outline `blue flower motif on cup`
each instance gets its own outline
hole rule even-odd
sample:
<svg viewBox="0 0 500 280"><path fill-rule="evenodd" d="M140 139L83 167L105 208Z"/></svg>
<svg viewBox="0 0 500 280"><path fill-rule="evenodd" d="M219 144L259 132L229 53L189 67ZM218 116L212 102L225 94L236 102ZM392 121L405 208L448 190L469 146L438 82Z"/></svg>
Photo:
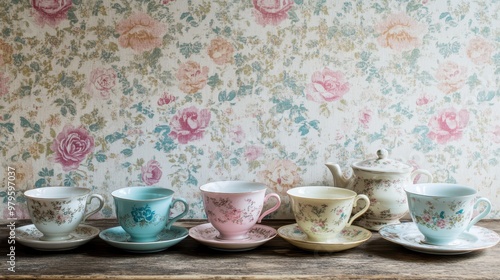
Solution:
<svg viewBox="0 0 500 280"><path fill-rule="evenodd" d="M154 221L155 213L155 211L151 210L150 205L145 205L147 206L136 208L135 205L132 209L131 214L133 218L134 222L138 223L141 222L150 222Z"/></svg>

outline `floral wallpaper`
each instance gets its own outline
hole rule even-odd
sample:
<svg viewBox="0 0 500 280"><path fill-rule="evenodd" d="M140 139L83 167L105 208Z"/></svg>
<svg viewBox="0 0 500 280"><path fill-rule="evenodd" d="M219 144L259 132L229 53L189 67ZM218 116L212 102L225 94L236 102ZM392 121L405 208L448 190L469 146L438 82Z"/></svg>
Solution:
<svg viewBox="0 0 500 280"><path fill-rule="evenodd" d="M1 160L0 217L9 218L8 200L14 199L17 218L29 218L22 192L28 189L49 186L85 187L107 198L106 206L92 218L115 218L111 191L122 187L154 185L170 188L190 203L189 218L205 218L199 186L213 180L247 180L265 183L270 191L279 193L284 203L270 218L293 218L286 190L301 185L333 185L333 178L323 163L336 161L348 175L353 162L375 157L376 151L382 148L389 150L390 157L429 171L434 175L434 181L466 184L474 187L494 204L490 218L500 218L500 6L498 1L465 1L399 0L395 1L255 0L59 0L9 0L0 11L0 154ZM15 192L7 192L9 168L15 168Z"/></svg>

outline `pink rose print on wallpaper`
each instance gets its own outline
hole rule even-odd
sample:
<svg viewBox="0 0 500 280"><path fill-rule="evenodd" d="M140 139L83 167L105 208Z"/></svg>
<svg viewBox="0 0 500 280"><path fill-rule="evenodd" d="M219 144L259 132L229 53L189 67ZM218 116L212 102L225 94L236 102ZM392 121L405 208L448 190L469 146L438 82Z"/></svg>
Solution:
<svg viewBox="0 0 500 280"><path fill-rule="evenodd" d="M270 188L278 193L283 194L289 189L294 187L298 185L301 181L299 168L293 161L284 159L286 160L275 160L271 161L267 164L266 169L258 172L257 175L258 180L266 185Z"/></svg>
<svg viewBox="0 0 500 280"><path fill-rule="evenodd" d="M111 93L117 82L117 76L115 70L111 68L109 69L97 68L91 71L88 86L87 84L87 89L91 92L98 95L104 99L109 99Z"/></svg>
<svg viewBox="0 0 500 280"><path fill-rule="evenodd" d="M327 66L321 71L315 71L311 78L311 83L307 85L305 90L307 99L313 101L322 103L323 102L331 102L337 100L341 98L349 91L350 87L349 83L345 79L344 75L340 72L331 70Z"/></svg>
<svg viewBox="0 0 500 280"><path fill-rule="evenodd" d="M197 92L203 88L207 84L208 76L208 66L201 67L199 63L192 61L188 61L180 65L178 70L176 74L176 78L178 79L179 83L179 89L188 94L192 94Z"/></svg>
<svg viewBox="0 0 500 280"><path fill-rule="evenodd" d="M430 130L428 137L433 140L440 144L445 144L450 141L457 140L462 138L463 131L467 125L469 121L469 113L467 110L463 109L457 112L454 108L447 108L438 113L439 114L431 118L428 125Z"/></svg>
<svg viewBox="0 0 500 280"><path fill-rule="evenodd" d="M176 98L172 95L166 92L164 92L162 96L158 99L157 104L159 106L167 105L171 103L172 102L174 102Z"/></svg>
<svg viewBox="0 0 500 280"><path fill-rule="evenodd" d="M245 134L241 126L242 125L238 125L232 128L231 129L229 133L232 140L237 143L241 143L245 138Z"/></svg>
<svg viewBox="0 0 500 280"><path fill-rule="evenodd" d="M142 52L151 50L162 45L163 36L166 34L166 27L161 23L155 20L145 13L139 12L130 16L130 17L119 22L116 27L116 31L120 34L119 41L120 46L124 48L130 48L138 52Z"/></svg>
<svg viewBox="0 0 500 280"><path fill-rule="evenodd" d="M263 149L262 147L254 146L249 146L247 147L246 148L244 154L247 161L250 162L255 160L260 157L263 153Z"/></svg>
<svg viewBox="0 0 500 280"><path fill-rule="evenodd" d="M141 167L142 175L142 181L147 185L151 185L155 184L159 182L162 176L162 172L161 167L158 161L154 160L149 160L146 165Z"/></svg>
<svg viewBox="0 0 500 280"><path fill-rule="evenodd" d="M443 93L447 94L452 93L462 88L465 84L467 77L467 67L461 66L456 63L452 61L447 61L440 64L436 74L436 78L439 83L437 86Z"/></svg>
<svg viewBox="0 0 500 280"><path fill-rule="evenodd" d="M417 98L416 103L417 106L423 106L429 103L433 100L432 97L431 97L424 93L425 94L422 94Z"/></svg>
<svg viewBox="0 0 500 280"><path fill-rule="evenodd" d="M32 11L32 15L35 19L36 23L43 27L46 24L52 27L56 27L60 22L67 19L68 10L72 7L72 0L31 0Z"/></svg>
<svg viewBox="0 0 500 280"><path fill-rule="evenodd" d="M496 125L493 129L492 134L492 140L496 143L500 143L500 125Z"/></svg>
<svg viewBox="0 0 500 280"><path fill-rule="evenodd" d="M495 50L494 45L483 38L477 37L472 39L467 47L467 56L474 64L479 65L487 64L491 63L491 59L492 55Z"/></svg>
<svg viewBox="0 0 500 280"><path fill-rule="evenodd" d="M379 35L377 39L378 43L383 47L392 49L400 52L414 49L421 45L423 36L427 33L427 25L418 22L404 13L390 15L383 21L379 23L375 26L375 30Z"/></svg>
<svg viewBox="0 0 500 280"><path fill-rule="evenodd" d="M79 165L86 157L90 153L94 151L94 139L88 132L88 131L81 127L75 128L71 125L66 125L54 140L50 148L55 154L55 161L61 164L64 171L69 171L77 169Z"/></svg>
<svg viewBox="0 0 500 280"><path fill-rule="evenodd" d="M218 65L222 65L228 63L232 63L233 59L234 49L232 45L229 42L222 38L216 38L211 41L209 46L208 47L207 51L210 58Z"/></svg>
<svg viewBox="0 0 500 280"><path fill-rule="evenodd" d="M373 113L370 109L366 108L364 108L359 114L359 121L364 128L367 129L372 117Z"/></svg>
<svg viewBox="0 0 500 280"><path fill-rule="evenodd" d="M210 111L208 109L204 109L198 110L196 107L192 106L182 110L170 120L171 131L168 135L173 139L177 139L178 142L182 144L186 144L191 141L202 139L206 129L210 123L211 115Z"/></svg>
<svg viewBox="0 0 500 280"><path fill-rule="evenodd" d="M277 26L283 21L288 18L288 12L292 7L295 1L291 0L253 0L253 5L255 9L253 12L257 23L263 26L270 25Z"/></svg>

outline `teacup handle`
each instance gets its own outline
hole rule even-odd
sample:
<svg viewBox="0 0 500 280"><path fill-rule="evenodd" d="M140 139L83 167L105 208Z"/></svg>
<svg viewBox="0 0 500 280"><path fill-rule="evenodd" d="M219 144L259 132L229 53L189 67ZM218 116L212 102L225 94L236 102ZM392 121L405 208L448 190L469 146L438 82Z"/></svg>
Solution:
<svg viewBox="0 0 500 280"><path fill-rule="evenodd" d="M486 208L472 220L469 224L466 229L466 231L469 231L470 228L480 220L490 213L491 209L491 202L486 198L480 198L476 200L476 201L473 208L476 209L479 204L482 203L486 204Z"/></svg>
<svg viewBox="0 0 500 280"><path fill-rule="evenodd" d="M171 207L172 207L178 202L182 203L184 206L184 211L176 216L170 219L170 221L166 224L165 228L169 231L174 222L183 217L187 214L189 210L189 206L185 199L179 198L176 199L174 199L171 203Z"/></svg>
<svg viewBox="0 0 500 280"><path fill-rule="evenodd" d="M355 197L353 205L353 208L356 207L358 200L361 199L365 201L366 203L365 207L352 216L346 225L346 227L351 225L354 220L363 214L367 211L370 205L370 200L367 195L362 194L360 194Z"/></svg>
<svg viewBox="0 0 500 280"><path fill-rule="evenodd" d="M84 216L82 222L84 222L87 218L96 213L102 209L104 205L104 197L98 194L92 194L87 198L87 202L86 205L89 205L94 198L98 199L99 201L99 205L96 209L91 211L85 215Z"/></svg>
<svg viewBox="0 0 500 280"><path fill-rule="evenodd" d="M257 223L261 223L262 219L269 214L275 211L279 208L281 204L281 200L279 195L275 193L271 193L267 195L266 195L264 199L264 205L269 198L273 197L275 198L277 202L276 205L266 211L262 214L260 216L257 222Z"/></svg>
<svg viewBox="0 0 500 280"><path fill-rule="evenodd" d="M418 170L414 170L411 174L411 182L414 183L414 179L415 179L417 175L423 175L427 176L428 179L428 183L431 183L433 181L433 177L431 173L428 171L424 169L416 169Z"/></svg>

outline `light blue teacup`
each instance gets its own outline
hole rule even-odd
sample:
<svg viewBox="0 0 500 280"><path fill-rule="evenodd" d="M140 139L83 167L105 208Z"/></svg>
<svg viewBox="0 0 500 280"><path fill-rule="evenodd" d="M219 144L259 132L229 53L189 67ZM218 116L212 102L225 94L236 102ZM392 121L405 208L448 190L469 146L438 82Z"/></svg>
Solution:
<svg viewBox="0 0 500 280"><path fill-rule="evenodd" d="M181 198L173 199L174 190L158 187L128 187L116 190L111 193L114 199L117 218L120 225L130 236L129 242L153 242L158 240L158 234L164 229L169 230L172 224L179 219L186 215L189 209L187 202ZM178 201L184 205L183 212L174 217L170 217L170 210Z"/></svg>
<svg viewBox="0 0 500 280"><path fill-rule="evenodd" d="M415 223L420 232L424 235L425 239L423 242L436 245L452 245L463 232L467 232L473 225L490 213L491 209L491 204L489 200L485 198L476 198L477 192L474 188L462 185L442 183L410 184L405 189L408 198L409 210L412 219ZM481 203L485 206L479 214L472 219L474 209Z"/></svg>

